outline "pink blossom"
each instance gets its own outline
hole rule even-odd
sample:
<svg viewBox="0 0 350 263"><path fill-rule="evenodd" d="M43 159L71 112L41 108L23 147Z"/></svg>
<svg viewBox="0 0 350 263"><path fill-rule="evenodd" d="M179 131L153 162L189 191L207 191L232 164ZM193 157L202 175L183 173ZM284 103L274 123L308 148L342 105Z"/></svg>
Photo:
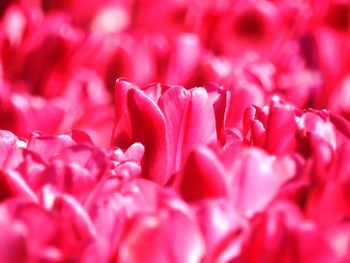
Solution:
<svg viewBox="0 0 350 263"><path fill-rule="evenodd" d="M196 88L189 91L181 87L174 86L174 87L169 86L165 92L155 102L141 90L122 80L118 80L116 86L116 98L117 106L116 110L117 122L114 132L114 141L120 146L124 147L129 145L133 142L140 142L145 146L144 175L162 184L166 183L170 176L180 168L181 164L192 149L200 145L216 140L215 119L213 107L210 103L207 92L202 88Z"/></svg>
<svg viewBox="0 0 350 263"><path fill-rule="evenodd" d="M39 0L3 0L0 4L0 258L3 263L22 262L189 262L194 263L231 262L235 263L258 262L346 263L350 257L350 208L349 181L350 127L349 121L350 9L348 1L280 0L196 1L66 0L59 1Z"/></svg>

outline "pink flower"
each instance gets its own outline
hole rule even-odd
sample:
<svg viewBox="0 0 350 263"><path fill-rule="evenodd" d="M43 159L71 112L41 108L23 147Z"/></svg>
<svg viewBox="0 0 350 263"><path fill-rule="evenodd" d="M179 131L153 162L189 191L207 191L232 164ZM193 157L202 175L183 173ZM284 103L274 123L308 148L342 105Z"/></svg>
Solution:
<svg viewBox="0 0 350 263"><path fill-rule="evenodd" d="M248 108L245 113L244 125L243 130L246 135L248 140L247 142L262 147L271 153L277 155L294 152L296 145L296 139L297 125L295 111L291 106L282 104L277 101L272 101L269 107L262 108L252 107Z"/></svg>
<svg viewBox="0 0 350 263"><path fill-rule="evenodd" d="M345 263L350 259L350 206L348 157L350 153L349 98L350 66L349 23L350 7L347 1L238 0L194 1L64 0L60 1L36 0L5 1L0 2L0 130L0 262L203 262L253 262Z"/></svg>
<svg viewBox="0 0 350 263"><path fill-rule="evenodd" d="M118 146L124 147L129 145L134 142L141 142L145 147L145 156L143 162L143 172L145 177L150 178L161 184L165 184L169 179L171 175L179 169L183 161L192 149L200 145L203 145L216 139L215 120L214 111L209 99L207 92L202 88L193 89L188 91L181 87L169 87L155 102L141 90L122 80L118 80L116 86L116 99L117 105L116 110L117 122L114 133L114 143Z"/></svg>

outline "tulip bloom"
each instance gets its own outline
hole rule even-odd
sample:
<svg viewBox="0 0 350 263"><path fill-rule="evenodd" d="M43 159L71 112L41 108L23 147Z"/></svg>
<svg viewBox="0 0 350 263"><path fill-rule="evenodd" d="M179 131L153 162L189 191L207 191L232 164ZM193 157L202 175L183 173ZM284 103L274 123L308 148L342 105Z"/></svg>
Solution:
<svg viewBox="0 0 350 263"><path fill-rule="evenodd" d="M346 0L303 1L281 0L194 1L68 0L2 0L0 5L0 258L3 263L24 262L117 262L246 263L294 262L309 263L350 262L350 168L348 160L350 152L349 96L350 74L350 5Z"/></svg>

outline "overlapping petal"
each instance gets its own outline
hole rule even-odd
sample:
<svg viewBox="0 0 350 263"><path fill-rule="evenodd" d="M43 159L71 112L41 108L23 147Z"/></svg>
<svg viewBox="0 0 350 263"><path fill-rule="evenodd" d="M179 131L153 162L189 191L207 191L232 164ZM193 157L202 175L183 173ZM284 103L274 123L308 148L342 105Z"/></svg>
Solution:
<svg viewBox="0 0 350 263"><path fill-rule="evenodd" d="M349 124L350 4L343 0L307 1L277 0L195 1L65 0L60 1L38 0L0 1L0 261L5 263L20 262L197 262L208 263L217 262L252 263L259 262L346 263L350 257L350 208L349 181L350 128Z"/></svg>

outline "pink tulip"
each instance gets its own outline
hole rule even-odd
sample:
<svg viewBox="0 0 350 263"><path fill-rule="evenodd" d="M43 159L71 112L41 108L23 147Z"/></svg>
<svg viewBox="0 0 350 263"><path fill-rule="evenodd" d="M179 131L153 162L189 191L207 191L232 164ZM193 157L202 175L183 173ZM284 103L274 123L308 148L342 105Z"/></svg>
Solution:
<svg viewBox="0 0 350 263"><path fill-rule="evenodd" d="M263 109L252 107L246 111L245 116L244 125L246 125L244 129L246 133L250 131L250 142L264 148L268 151L273 154L279 155L294 152L296 145L296 138L297 126L295 110L288 105L284 105L276 101L272 101L269 108L263 108Z"/></svg>
<svg viewBox="0 0 350 263"><path fill-rule="evenodd" d="M350 208L349 125L350 5L346 0L304 1L278 0L136 1L26 0L4 1L0 4L0 261L6 263L19 262L136 262L235 263L256 262L347 263L350 257Z"/></svg>
<svg viewBox="0 0 350 263"><path fill-rule="evenodd" d="M126 82L122 80L118 80L116 87L116 100L118 101L116 109L117 123L114 133L114 141L116 144L124 147L129 145L133 142L141 142L145 147L145 155L143 163L144 170L143 172L145 176L163 184L168 180L170 175L178 170L186 157L192 149L216 139L214 114L212 106L208 105L209 101L207 92L203 89L193 89L188 91L181 87L171 87L160 96L156 103L142 91Z"/></svg>

